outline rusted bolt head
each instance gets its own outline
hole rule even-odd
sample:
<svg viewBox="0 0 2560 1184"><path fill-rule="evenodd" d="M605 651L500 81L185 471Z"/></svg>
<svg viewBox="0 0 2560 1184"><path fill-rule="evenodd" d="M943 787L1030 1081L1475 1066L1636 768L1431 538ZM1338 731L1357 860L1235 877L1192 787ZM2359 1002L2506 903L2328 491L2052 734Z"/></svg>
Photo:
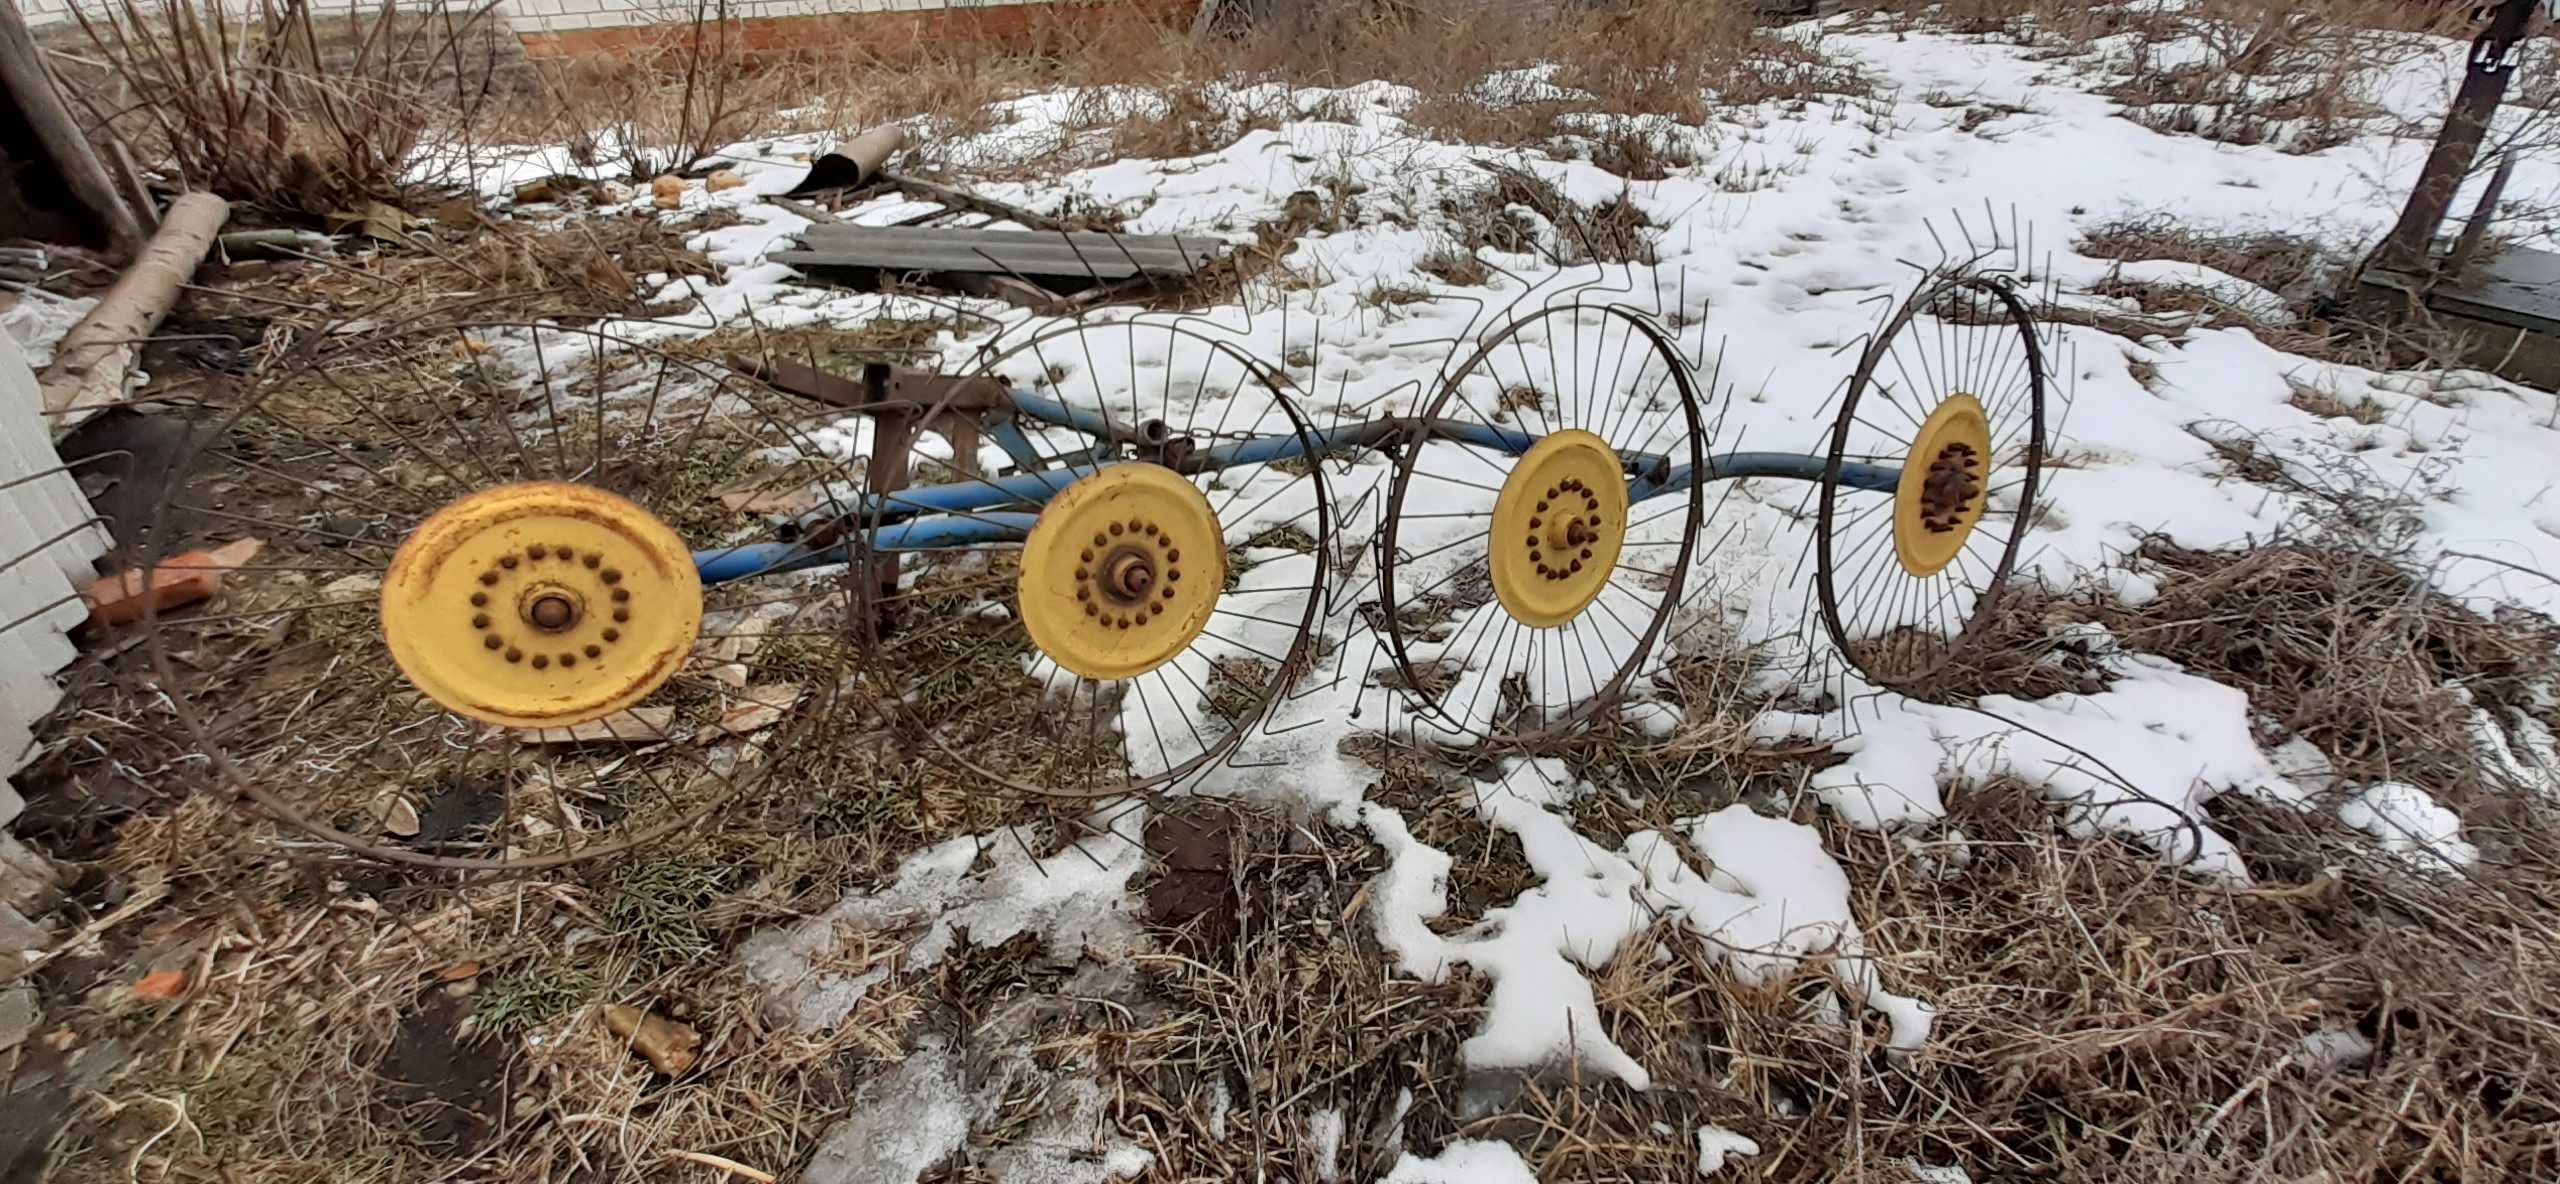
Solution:
<svg viewBox="0 0 2560 1184"><path fill-rule="evenodd" d="M525 617L528 623L539 629L552 632L564 630L575 623L578 615L576 605L568 596L556 593L550 593L536 597L526 606Z"/></svg>
<svg viewBox="0 0 2560 1184"><path fill-rule="evenodd" d="M1116 599L1124 601L1143 600L1157 584L1157 575L1153 561L1141 550L1125 550L1107 558L1104 563L1102 579L1106 591Z"/></svg>

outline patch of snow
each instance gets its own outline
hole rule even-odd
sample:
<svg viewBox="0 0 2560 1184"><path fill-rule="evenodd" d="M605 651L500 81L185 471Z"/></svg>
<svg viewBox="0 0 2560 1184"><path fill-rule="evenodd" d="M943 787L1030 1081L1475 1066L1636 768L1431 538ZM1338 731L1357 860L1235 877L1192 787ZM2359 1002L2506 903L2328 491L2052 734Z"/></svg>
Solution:
<svg viewBox="0 0 2560 1184"><path fill-rule="evenodd" d="M2217 793L2236 789L2278 798L2295 795L2255 743L2249 705L2243 692L2184 672L2160 659L2125 653L2102 663L2116 683L2096 695L2057 695L2032 702L1988 695L1977 709L1926 704L1889 695L1824 716L1769 713L1755 727L1764 740L1834 738L1849 760L1816 773L1810 785L1835 810L1868 826L1930 822L1944 814L1939 788L1944 782L2014 779L2034 786L2060 809L2072 834L2117 833L2151 846L2172 862L2230 882L2246 882L2248 874L2228 840L2205 823L2201 805Z"/></svg>
<svg viewBox="0 0 2560 1184"><path fill-rule="evenodd" d="M1674 843L1654 831L1629 836L1625 846L1631 860L1644 869L1648 900L1706 940L1711 950L1746 983L1768 982L1793 973L1810 956L1827 954L1843 994L1888 1018L1890 1048L1909 1052L1926 1042L1934 1012L1928 1004L1883 990L1873 963L1867 958L1850 907L1848 877L1822 847L1818 832L1792 821L1763 817L1737 804L1685 823L1687 842L1709 870L1702 877L1680 860Z"/></svg>
<svg viewBox="0 0 2560 1184"><path fill-rule="evenodd" d="M800 1179L806 1184L909 1184L966 1143L977 1104L962 1086L956 1062L939 1038L927 1036L900 1066L865 1083L847 1114L826 1131Z"/></svg>
<svg viewBox="0 0 2560 1184"><path fill-rule="evenodd" d="M1539 1184L1536 1176L1513 1148L1498 1141L1458 1140L1446 1145L1438 1155L1423 1159L1407 1152L1382 1180L1380 1184Z"/></svg>
<svg viewBox="0 0 2560 1184"><path fill-rule="evenodd" d="M1044 1116L1019 1141L1002 1146L987 1156L987 1166L995 1184L1101 1184L1140 1176L1154 1160L1145 1148L1104 1137L1110 1128L1104 1116L1107 1098L1102 1088L1089 1078L1073 1078L1052 1085Z"/></svg>
<svg viewBox="0 0 2560 1184"><path fill-rule="evenodd" d="M1736 1156L1746 1157L1758 1155L1762 1149L1757 1141L1722 1127L1710 1124L1702 1124L1696 1133L1698 1152L1697 1173L1702 1176L1714 1175L1724 1168L1729 1157Z"/></svg>
<svg viewBox="0 0 2560 1184"><path fill-rule="evenodd" d="M1308 1139L1313 1146L1317 1162L1316 1175L1321 1181L1337 1181L1341 1179L1340 1161L1346 1118L1338 1108L1320 1108L1309 1115L1306 1125Z"/></svg>
<svg viewBox="0 0 2560 1184"><path fill-rule="evenodd" d="M2360 1067L2368 1063L2373 1051L2372 1043L2360 1033L2351 1029L2325 1028L2302 1037L2303 1052L2315 1064L2325 1070Z"/></svg>
<svg viewBox="0 0 2560 1184"><path fill-rule="evenodd" d="M2422 788L2398 782L2382 782L2371 785L2338 807L2338 818L2345 824L2370 834L2381 849L2415 869L2449 874L2477 862L2478 849L2463 839L2460 816L2436 803Z"/></svg>
<svg viewBox="0 0 2560 1184"><path fill-rule="evenodd" d="M1089 953L1106 957L1128 948L1136 935L1126 896L1127 881L1144 865L1144 846L1127 836L1143 828L1141 812L1129 811L1110 820L1110 827L1043 858L1028 854L1038 832L1021 830L952 839L906 858L891 886L875 891L852 887L830 910L793 925L757 934L741 944L740 961L773 1012L806 1033L825 1030L841 1022L894 967L910 971L933 966L959 943L989 948L1028 931L1042 934L1052 957L1071 962ZM859 972L840 969L847 945L875 941L871 935L894 935L898 956Z"/></svg>

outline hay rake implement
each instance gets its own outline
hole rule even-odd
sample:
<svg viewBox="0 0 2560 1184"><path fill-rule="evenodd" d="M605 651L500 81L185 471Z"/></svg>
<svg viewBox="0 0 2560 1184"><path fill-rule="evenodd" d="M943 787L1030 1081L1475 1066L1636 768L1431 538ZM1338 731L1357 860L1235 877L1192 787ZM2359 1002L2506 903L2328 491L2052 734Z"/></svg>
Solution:
<svg viewBox="0 0 2560 1184"><path fill-rule="evenodd" d="M391 862L475 872L521 871L614 855L706 821L751 785L853 776L946 803L979 795L1089 802L1180 787L1221 766L1337 643L1324 633L1344 568L1373 557L1387 686L1433 731L1462 742L1531 746L1585 729L1655 662L1706 544L1710 483L1762 478L1811 486L1818 615L1837 650L1874 686L1909 689L1960 651L2014 567L2043 466L2049 372L2037 324L2005 275L1937 269L1859 351L1821 455L1711 448L1713 390L1654 312L1584 292L1505 312L1404 413L1321 423L1287 369L1190 319L1145 317L1052 325L1005 344L964 375L869 363L856 376L793 363L691 359L590 331L546 325L444 325L281 374L207 435L213 477L170 496L151 532L170 551L211 528L260 529L271 544L218 612L154 616L150 652L174 708L228 784L312 837ZM1369 549L1343 549L1336 480L1363 466L1383 490ZM330 689L282 698L315 671L338 675Z"/></svg>

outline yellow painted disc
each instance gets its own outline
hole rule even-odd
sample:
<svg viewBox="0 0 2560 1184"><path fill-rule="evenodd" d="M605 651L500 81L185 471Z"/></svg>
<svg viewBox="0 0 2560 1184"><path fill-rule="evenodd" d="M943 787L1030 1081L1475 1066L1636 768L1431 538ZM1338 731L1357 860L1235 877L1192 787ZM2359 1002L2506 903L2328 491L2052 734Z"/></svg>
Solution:
<svg viewBox="0 0 2560 1184"><path fill-rule="evenodd" d="M1894 535L1897 556L1905 571L1916 578L1934 575L1954 561L1980 521L1986 506L1991 443L1985 411L1973 396L1960 393L1946 398L1922 424L1903 466L1896 492Z"/></svg>
<svg viewBox="0 0 2560 1184"><path fill-rule="evenodd" d="M1049 500L1026 540L1017 585L1022 622L1035 645L1058 665L1085 678L1107 681L1137 677L1180 654L1202 632L1225 586L1224 531L1205 496L1188 480L1167 468L1144 462L1111 465L1072 484Z"/></svg>
<svg viewBox="0 0 2560 1184"><path fill-rule="evenodd" d="M403 543L384 576L380 624L396 664L417 689L450 711L508 727L564 727L606 716L640 701L674 674L691 652L702 618L702 589L688 548L672 530L639 506L601 489L561 482L534 482L488 489L453 502L436 512Z"/></svg>
<svg viewBox="0 0 2560 1184"><path fill-rule="evenodd" d="M1492 583L1498 600L1514 619L1536 628L1560 627L1578 616L1601 593L1619 557L1630 503L1619 455L1599 436L1576 428L1545 435L1520 458L1498 495L1493 514L1489 557Z"/></svg>

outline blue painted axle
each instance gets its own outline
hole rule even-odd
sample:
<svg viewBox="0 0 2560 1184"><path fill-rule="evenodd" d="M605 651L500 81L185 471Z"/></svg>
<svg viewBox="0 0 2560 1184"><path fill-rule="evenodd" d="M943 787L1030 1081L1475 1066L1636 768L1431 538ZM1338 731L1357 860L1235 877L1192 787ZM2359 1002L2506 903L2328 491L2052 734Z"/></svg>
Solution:
<svg viewBox="0 0 2560 1184"><path fill-rule="evenodd" d="M1095 438L1091 464L918 486L821 508L801 518L794 533L823 543L764 542L693 552L704 585L846 563L856 542L873 552L933 550L1022 541L1048 499L1108 459L1117 446L1144 447L1144 428L1025 391L1013 391L1010 399L1020 415ZM1520 456L1538 439L1531 432L1453 420L1387 419L1314 431L1253 437L1202 448L1180 466L1187 471L1213 471L1377 447L1422 436ZM1710 456L1701 470L1655 454L1622 455L1632 500L1643 501L1712 481L1760 478L1819 481L1827 468L1826 458L1793 453L1735 452ZM1897 489L1902 471L1895 466L1843 464L1840 481L1849 488L1888 493ZM1019 464L1026 449L1005 448ZM1000 441L1019 437L1019 433L995 432Z"/></svg>

